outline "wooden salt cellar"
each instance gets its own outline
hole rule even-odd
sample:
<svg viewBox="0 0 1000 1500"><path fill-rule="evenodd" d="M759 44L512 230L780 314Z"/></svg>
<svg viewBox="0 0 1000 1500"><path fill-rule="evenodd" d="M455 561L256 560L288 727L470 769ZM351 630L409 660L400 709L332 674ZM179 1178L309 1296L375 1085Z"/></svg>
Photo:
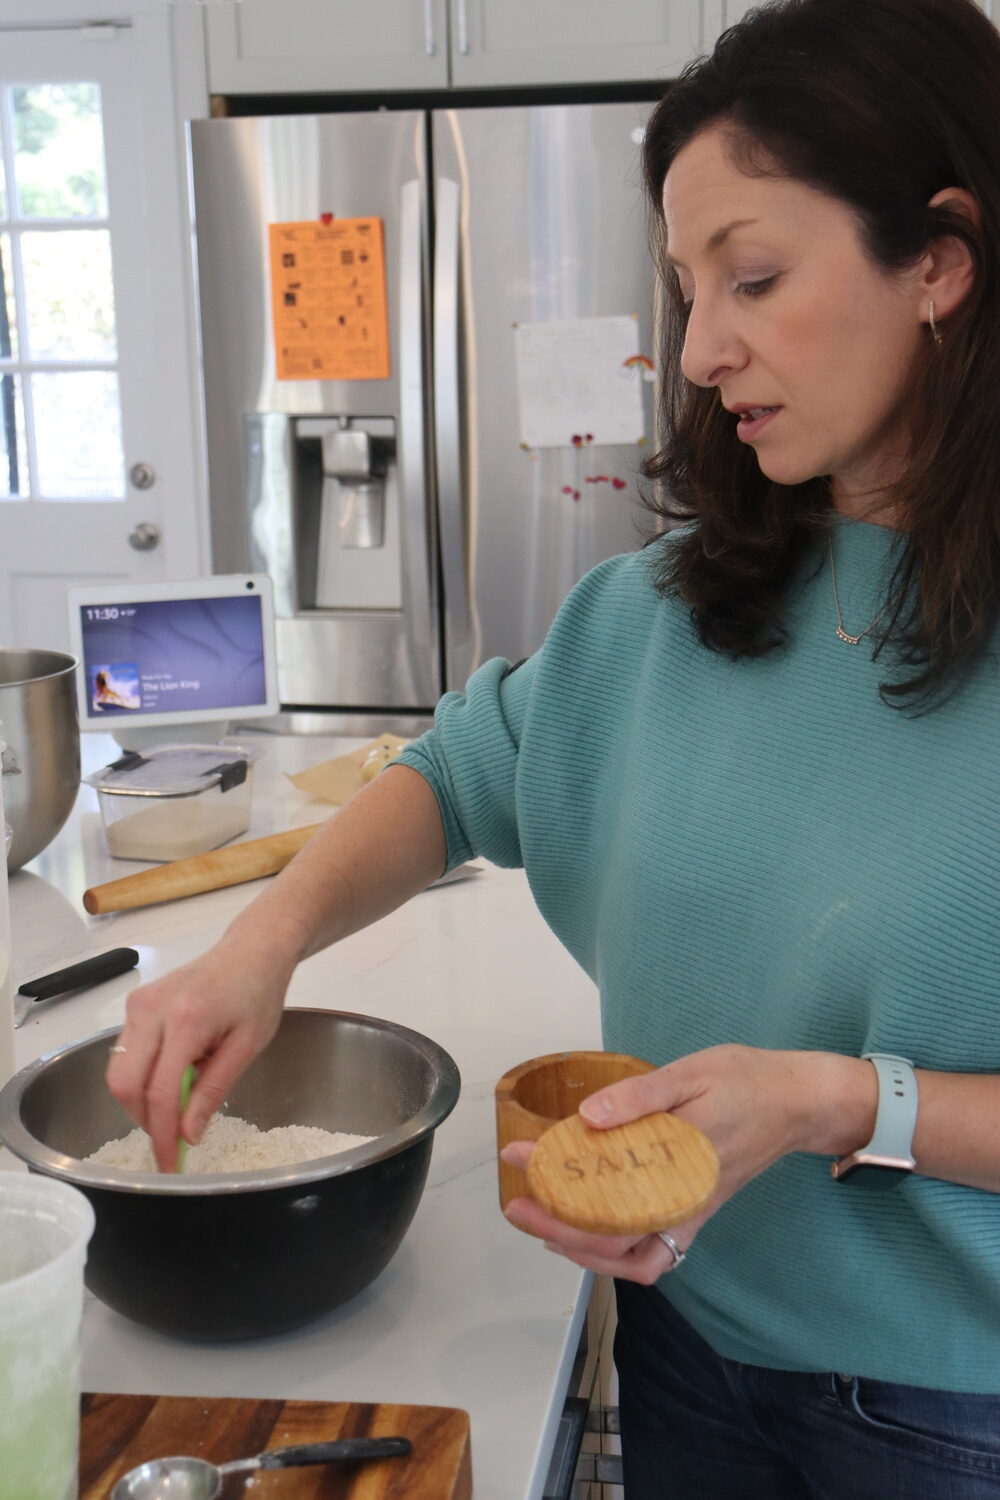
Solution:
<svg viewBox="0 0 1000 1500"><path fill-rule="evenodd" d="M607 1084L654 1070L651 1064L627 1055L598 1052L569 1052L533 1059L508 1072L496 1087L498 1149L515 1140L538 1141L526 1172L499 1161L501 1207L517 1196L529 1196L562 1221L589 1232L628 1235L653 1233L689 1219L709 1203L717 1187L718 1157L706 1136L689 1123L662 1111L608 1130L592 1130L577 1112L581 1101Z"/></svg>

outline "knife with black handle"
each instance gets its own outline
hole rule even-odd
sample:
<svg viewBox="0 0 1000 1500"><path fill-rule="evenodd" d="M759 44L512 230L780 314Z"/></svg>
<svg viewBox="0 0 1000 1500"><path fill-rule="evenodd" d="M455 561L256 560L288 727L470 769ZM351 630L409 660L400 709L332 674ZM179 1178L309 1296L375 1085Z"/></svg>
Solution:
<svg viewBox="0 0 1000 1500"><path fill-rule="evenodd" d="M139 963L139 953L133 948L117 948L21 984L15 996L15 1026L21 1026L35 1004L74 991L90 987L128 971Z"/></svg>

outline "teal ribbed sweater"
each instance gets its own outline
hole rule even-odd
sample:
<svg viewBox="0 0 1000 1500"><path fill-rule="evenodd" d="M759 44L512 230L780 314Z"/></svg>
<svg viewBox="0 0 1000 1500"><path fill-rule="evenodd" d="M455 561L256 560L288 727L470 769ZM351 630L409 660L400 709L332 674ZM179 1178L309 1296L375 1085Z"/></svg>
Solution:
<svg viewBox="0 0 1000 1500"><path fill-rule="evenodd" d="M435 728L400 757L430 781L445 819L451 866L479 853L502 866L523 865L546 922L599 986L605 1046L660 1063L714 1043L901 1054L930 1069L1000 1072L1000 685L995 658L983 659L960 696L920 719L886 706L876 692L892 665L837 639L829 572L820 551L790 592L786 616L791 642L761 659L734 664L698 644L685 607L656 595L648 550L602 563L573 589L540 652L514 671L493 659L439 705ZM780 1368L826 1370L956 1390L1000 1392L1000 1196L915 1176L894 1190L874 1192L833 1182L827 1157L789 1155L736 1195L702 1230L682 1271L661 1281L662 1291L724 1357ZM844 626L856 634L878 611L896 537L886 529L837 519L834 540Z"/></svg>

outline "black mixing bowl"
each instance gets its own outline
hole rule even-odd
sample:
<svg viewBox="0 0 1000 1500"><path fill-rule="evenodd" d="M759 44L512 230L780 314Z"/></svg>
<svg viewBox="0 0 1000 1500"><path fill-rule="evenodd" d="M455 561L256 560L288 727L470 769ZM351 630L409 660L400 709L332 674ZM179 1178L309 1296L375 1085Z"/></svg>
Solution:
<svg viewBox="0 0 1000 1500"><path fill-rule="evenodd" d="M266 1130L281 1125L305 1125L375 1137L365 1145L295 1166L226 1174L156 1175L85 1163L82 1158L135 1127L106 1087L103 1075L117 1028L93 1035L43 1057L15 1075L0 1093L0 1139L33 1171L71 1183L86 1195L96 1211L96 1229L87 1254L86 1284L96 1296L124 1315L170 1336L227 1341L278 1333L309 1322L347 1301L371 1283L390 1262L413 1217L425 1184L435 1130L456 1104L461 1084L456 1064L442 1048L419 1033L377 1018L320 1009L288 1008L275 1038L232 1089L226 1111Z"/></svg>

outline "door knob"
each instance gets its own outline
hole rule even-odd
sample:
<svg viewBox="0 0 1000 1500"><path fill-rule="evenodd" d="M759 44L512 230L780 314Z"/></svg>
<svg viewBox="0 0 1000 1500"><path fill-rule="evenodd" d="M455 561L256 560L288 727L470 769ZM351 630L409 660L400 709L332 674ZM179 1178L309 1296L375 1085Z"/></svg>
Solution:
<svg viewBox="0 0 1000 1500"><path fill-rule="evenodd" d="M129 480L134 487L141 490L150 489L156 482L156 473L152 465L146 462L140 461L131 466L129 473Z"/></svg>
<svg viewBox="0 0 1000 1500"><path fill-rule="evenodd" d="M129 534L128 540L131 547L138 551L146 551L154 549L159 543L161 534L159 529L155 524L148 522L140 522Z"/></svg>

